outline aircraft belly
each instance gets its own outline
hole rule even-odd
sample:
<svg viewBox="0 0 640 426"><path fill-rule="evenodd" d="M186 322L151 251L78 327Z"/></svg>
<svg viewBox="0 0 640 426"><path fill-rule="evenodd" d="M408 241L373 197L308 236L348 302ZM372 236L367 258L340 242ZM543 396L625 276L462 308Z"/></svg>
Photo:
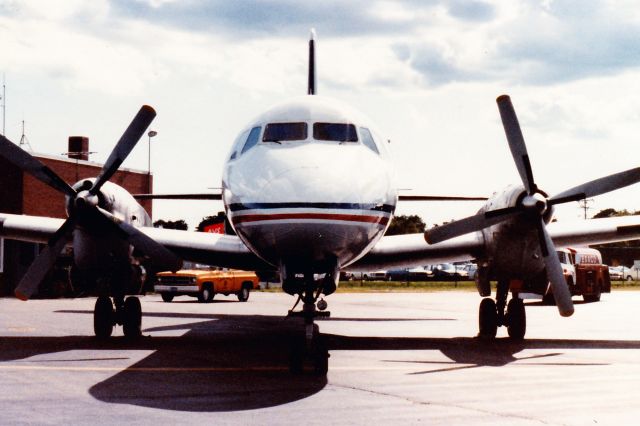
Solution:
<svg viewBox="0 0 640 426"><path fill-rule="evenodd" d="M253 223L237 224L236 229L239 236L251 250L266 261L274 265L286 264L290 267L305 269L310 268L322 272L326 266L337 260L338 265L344 266L359 258L371 248L384 231L386 223L351 222L334 220L289 219L277 222L265 223Z"/></svg>

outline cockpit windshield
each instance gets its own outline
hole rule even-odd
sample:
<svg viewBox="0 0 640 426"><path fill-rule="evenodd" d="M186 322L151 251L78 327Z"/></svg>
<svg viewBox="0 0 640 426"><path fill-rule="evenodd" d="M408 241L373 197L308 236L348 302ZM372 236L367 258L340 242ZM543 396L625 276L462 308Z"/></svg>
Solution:
<svg viewBox="0 0 640 426"><path fill-rule="evenodd" d="M313 138L317 140L335 141L342 142L357 142L358 140L355 126L353 124L331 123L313 123Z"/></svg>
<svg viewBox="0 0 640 426"><path fill-rule="evenodd" d="M263 137L263 142L278 142L292 140L303 140L307 139L307 123L301 122L297 122L295 123L273 123L267 124Z"/></svg>

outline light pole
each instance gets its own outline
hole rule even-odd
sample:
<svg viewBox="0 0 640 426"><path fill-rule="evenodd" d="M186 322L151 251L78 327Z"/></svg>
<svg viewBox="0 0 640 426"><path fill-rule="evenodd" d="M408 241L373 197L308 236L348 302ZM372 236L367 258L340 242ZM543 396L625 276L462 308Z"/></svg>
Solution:
<svg viewBox="0 0 640 426"><path fill-rule="evenodd" d="M148 135L148 181L147 179L148 187L148 193L151 193L151 184L150 175L151 169L150 171L151 151L151 138L156 136L157 132L153 130L150 130L147 135Z"/></svg>

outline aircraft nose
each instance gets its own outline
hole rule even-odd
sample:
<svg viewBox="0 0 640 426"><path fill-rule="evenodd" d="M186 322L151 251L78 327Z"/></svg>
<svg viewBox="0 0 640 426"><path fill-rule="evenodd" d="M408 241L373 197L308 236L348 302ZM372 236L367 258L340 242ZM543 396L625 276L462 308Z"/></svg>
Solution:
<svg viewBox="0 0 640 426"><path fill-rule="evenodd" d="M355 148L338 146L332 147L321 146L315 147L311 146L305 147L304 156L299 152L274 152L265 159L265 168L260 171L262 184L257 187L255 197L278 200L297 201L310 200L316 202L351 203L368 203L382 201L388 202L390 190L390 176L385 172L385 168L379 158L374 158L375 161L366 161L362 158L360 150L344 148Z"/></svg>

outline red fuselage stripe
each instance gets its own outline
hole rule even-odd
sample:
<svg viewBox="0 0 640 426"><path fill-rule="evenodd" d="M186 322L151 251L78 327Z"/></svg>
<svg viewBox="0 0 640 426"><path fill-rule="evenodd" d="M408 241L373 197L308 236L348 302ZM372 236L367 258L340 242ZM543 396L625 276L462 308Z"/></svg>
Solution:
<svg viewBox="0 0 640 426"><path fill-rule="evenodd" d="M287 220L294 219L310 219L327 220L344 221L370 223L375 223L385 225L389 222L389 217L379 216L366 216L358 215L336 214L306 213L283 213L281 214L262 214L235 216L231 219L235 224L248 222L265 221Z"/></svg>

